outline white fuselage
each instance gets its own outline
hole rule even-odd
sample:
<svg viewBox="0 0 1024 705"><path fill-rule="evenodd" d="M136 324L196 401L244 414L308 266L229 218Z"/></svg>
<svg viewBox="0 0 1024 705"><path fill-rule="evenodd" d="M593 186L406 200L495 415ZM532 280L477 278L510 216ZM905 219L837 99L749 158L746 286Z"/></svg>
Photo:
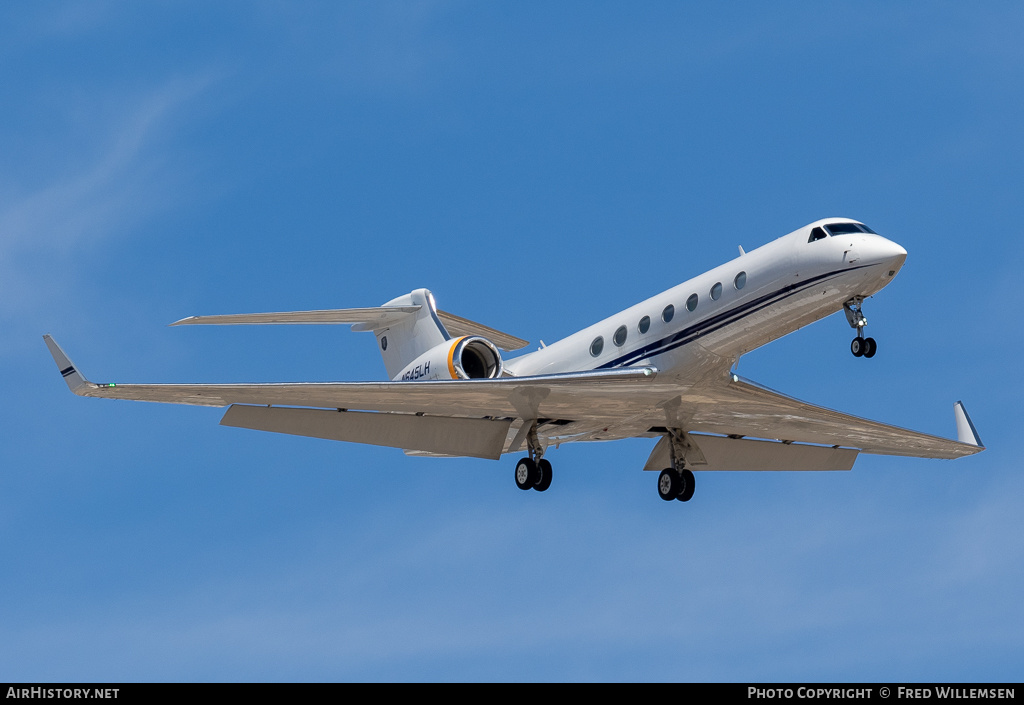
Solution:
<svg viewBox="0 0 1024 705"><path fill-rule="evenodd" d="M855 232L809 241L814 230L825 224L856 223L847 219L832 218L818 221L771 242L539 350L505 362L507 373L518 376L648 365L656 366L663 374L692 374L708 361L718 370L723 362L732 365L739 356L839 310L850 298L870 296L888 284L905 261L906 251L897 244L874 233Z"/></svg>

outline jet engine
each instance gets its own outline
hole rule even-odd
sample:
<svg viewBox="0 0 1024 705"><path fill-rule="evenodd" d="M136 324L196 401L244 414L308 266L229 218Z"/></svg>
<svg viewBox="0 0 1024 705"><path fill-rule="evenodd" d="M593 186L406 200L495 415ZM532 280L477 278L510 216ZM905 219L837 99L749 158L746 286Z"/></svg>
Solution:
<svg viewBox="0 0 1024 705"><path fill-rule="evenodd" d="M486 338L475 336L465 336L446 341L427 351L406 366L399 374L394 377L393 381L472 379L490 379L500 377L504 368L498 348Z"/></svg>

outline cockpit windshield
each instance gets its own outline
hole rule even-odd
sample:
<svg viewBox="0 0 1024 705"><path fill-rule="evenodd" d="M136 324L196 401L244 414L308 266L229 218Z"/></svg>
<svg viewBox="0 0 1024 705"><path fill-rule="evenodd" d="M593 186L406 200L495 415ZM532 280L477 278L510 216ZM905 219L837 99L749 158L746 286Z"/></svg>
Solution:
<svg viewBox="0 0 1024 705"><path fill-rule="evenodd" d="M826 232L832 236L855 233L859 233L878 234L865 225L857 223L847 222L838 222L824 225L823 227L817 227L813 228L809 237L808 242L813 242L827 238Z"/></svg>
<svg viewBox="0 0 1024 705"><path fill-rule="evenodd" d="M846 222L841 223L832 223L824 226L832 236L854 233L863 233L876 234L873 230L862 224Z"/></svg>

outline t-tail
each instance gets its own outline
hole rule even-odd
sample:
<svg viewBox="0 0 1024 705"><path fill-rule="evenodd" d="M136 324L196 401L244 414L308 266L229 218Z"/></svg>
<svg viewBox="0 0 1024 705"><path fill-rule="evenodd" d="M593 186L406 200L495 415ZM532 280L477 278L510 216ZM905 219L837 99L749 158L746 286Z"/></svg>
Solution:
<svg viewBox="0 0 1024 705"><path fill-rule="evenodd" d="M183 319L170 325L299 324L351 324L354 331L374 332L389 378L394 381L493 378L502 377L503 367L499 349L516 350L528 345L526 341L469 320L438 310L432 294L428 289L418 289L394 299L380 307L289 312L200 316Z"/></svg>
<svg viewBox="0 0 1024 705"><path fill-rule="evenodd" d="M452 339L450 334L438 317L435 300L431 292L426 289L418 289L383 304L383 308L415 309L412 312L383 327L373 323L366 323L353 326L353 330L373 330L388 376L393 380L401 379L407 367L426 353ZM427 372L421 371L420 377L433 377L429 368L430 362L426 360Z"/></svg>

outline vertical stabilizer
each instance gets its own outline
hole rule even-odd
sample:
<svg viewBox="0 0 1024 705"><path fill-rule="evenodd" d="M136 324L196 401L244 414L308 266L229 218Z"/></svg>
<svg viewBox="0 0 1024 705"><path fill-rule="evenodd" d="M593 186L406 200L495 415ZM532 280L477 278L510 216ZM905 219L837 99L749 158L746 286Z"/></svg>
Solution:
<svg viewBox="0 0 1024 705"><path fill-rule="evenodd" d="M419 289L387 302L384 307L420 306L419 310L400 321L373 331L389 377L393 379L398 374L411 362L424 353L451 338L438 316L433 296L428 289Z"/></svg>

